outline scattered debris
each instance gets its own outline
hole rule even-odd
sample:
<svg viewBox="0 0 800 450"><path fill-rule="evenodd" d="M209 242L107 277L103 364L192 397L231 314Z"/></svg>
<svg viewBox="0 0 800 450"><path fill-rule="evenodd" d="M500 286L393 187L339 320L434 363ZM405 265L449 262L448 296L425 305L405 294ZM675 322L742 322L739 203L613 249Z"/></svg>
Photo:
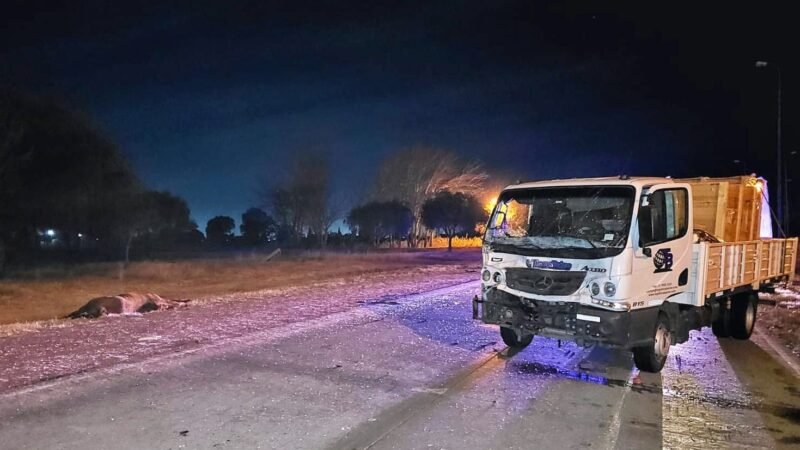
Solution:
<svg viewBox="0 0 800 450"><path fill-rule="evenodd" d="M800 358L800 277L796 279L785 287L777 287L774 293L761 293L758 311L758 324L761 329L768 332L779 340L781 344L795 356ZM765 301L775 305L765 304Z"/></svg>
<svg viewBox="0 0 800 450"><path fill-rule="evenodd" d="M181 436L187 436L189 432L189 430L182 430L184 431L180 431L179 434Z"/></svg>

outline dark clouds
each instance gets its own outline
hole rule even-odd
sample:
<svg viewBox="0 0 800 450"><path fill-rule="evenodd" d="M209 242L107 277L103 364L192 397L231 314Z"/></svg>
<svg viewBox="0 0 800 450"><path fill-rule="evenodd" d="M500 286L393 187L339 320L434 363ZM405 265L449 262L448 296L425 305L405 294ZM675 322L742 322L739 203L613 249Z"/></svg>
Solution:
<svg viewBox="0 0 800 450"><path fill-rule="evenodd" d="M730 174L733 159L746 159L752 170L770 171L773 145L774 83L767 72L756 72L751 65L756 57L783 61L785 73L795 73L791 17L776 8L751 11L670 4L659 10L641 3L610 7L592 2L435 2L367 2L358 6L343 6L342 2L214 2L158 3L84 2L80 5L19 2L8 7L0 52L2 81L69 98L96 116L126 150L147 182L187 197L199 222L219 213L237 216L255 201L260 178L280 176L282 162L304 146L329 150L334 160L337 187L354 192L370 183L374 167L389 151L419 142L445 146L503 168L513 168L534 177L559 177L627 173L666 174ZM793 89L787 89L786 114L795 118ZM789 130L786 143L794 146L798 137Z"/></svg>

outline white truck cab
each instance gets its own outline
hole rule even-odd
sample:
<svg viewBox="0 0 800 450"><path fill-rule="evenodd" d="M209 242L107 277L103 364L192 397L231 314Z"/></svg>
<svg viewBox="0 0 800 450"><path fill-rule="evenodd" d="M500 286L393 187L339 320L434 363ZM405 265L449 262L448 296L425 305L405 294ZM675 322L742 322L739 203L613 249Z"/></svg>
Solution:
<svg viewBox="0 0 800 450"><path fill-rule="evenodd" d="M502 338L509 347L525 347L536 334L583 343L631 349L638 369L657 372L663 367L671 345L687 341L689 330L712 324L716 335L748 338L754 326L757 301L754 291L785 279L794 273L797 239L763 240L728 243L694 242L693 185L668 178L623 177L559 180L518 184L505 188L498 198L484 237L481 293L473 302L473 316L483 322L500 325Z"/></svg>

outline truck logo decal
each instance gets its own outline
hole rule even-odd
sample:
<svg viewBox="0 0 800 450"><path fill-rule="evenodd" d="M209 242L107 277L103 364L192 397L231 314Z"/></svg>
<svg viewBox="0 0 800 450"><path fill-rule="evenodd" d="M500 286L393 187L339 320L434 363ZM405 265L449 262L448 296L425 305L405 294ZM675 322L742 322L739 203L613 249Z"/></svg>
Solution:
<svg viewBox="0 0 800 450"><path fill-rule="evenodd" d="M673 262L673 255L670 248L663 248L658 250L655 254L653 258L653 262L656 269L654 273L666 272L672 270Z"/></svg>
<svg viewBox="0 0 800 450"><path fill-rule="evenodd" d="M534 284L536 288L543 290L549 289L552 285L554 281L551 277L545 276L540 278L534 283Z"/></svg>
<svg viewBox="0 0 800 450"><path fill-rule="evenodd" d="M596 273L605 273L607 270L605 268L591 267L585 266L580 270L584 271Z"/></svg>
<svg viewBox="0 0 800 450"><path fill-rule="evenodd" d="M552 261L541 261L537 259L526 259L526 266L529 268L541 269L562 270L567 271L572 268L572 264L562 261L550 260Z"/></svg>

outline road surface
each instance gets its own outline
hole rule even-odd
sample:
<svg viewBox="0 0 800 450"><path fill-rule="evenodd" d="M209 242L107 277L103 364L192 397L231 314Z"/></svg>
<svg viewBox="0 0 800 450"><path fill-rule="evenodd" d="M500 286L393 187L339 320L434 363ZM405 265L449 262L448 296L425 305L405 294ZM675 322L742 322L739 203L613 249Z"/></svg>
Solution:
<svg viewBox="0 0 800 450"><path fill-rule="evenodd" d="M196 348L46 381L0 394L0 448L7 449L103 449L115 448L178 449L306 448L310 449L619 448L786 448L800 447L800 377L780 359L762 333L750 341L716 340L708 330L694 334L690 342L674 348L663 374L637 373L627 353L587 348L537 337L529 348L512 355L502 344L496 328L472 322L470 300L478 285L473 282L419 294L365 302L346 310L285 325L276 326Z"/></svg>

